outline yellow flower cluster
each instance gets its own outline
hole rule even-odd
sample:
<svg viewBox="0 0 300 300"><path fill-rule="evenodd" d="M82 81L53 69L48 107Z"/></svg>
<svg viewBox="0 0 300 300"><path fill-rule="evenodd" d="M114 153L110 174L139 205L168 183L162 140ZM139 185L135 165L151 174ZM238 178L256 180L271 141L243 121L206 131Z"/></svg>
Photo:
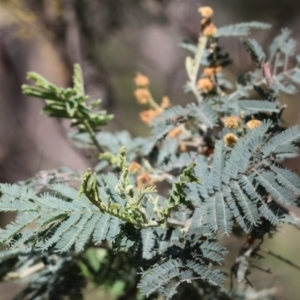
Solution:
<svg viewBox="0 0 300 300"><path fill-rule="evenodd" d="M209 93L214 90L215 85L213 79L216 75L218 73L222 71L222 67L220 66L215 66L211 67L208 67L204 68L203 73L205 77L204 78L200 78L197 83L197 87L201 92L205 94ZM201 34L204 36L208 37L212 37L217 33L217 29L215 25L213 24L212 19L213 13L214 13L212 8L208 6L203 6L198 9L199 14L202 16L201 25Z"/></svg>
<svg viewBox="0 0 300 300"><path fill-rule="evenodd" d="M232 116L225 118L223 121L226 128L231 129L235 129L239 128L241 122L240 117L236 116ZM231 133L229 133L225 135L223 139L226 145L230 147L234 146L238 140L238 138L235 134ZM256 119L252 116L252 120L251 120L246 123L246 127L251 130L252 130L260 126L261 125L261 121Z"/></svg>
<svg viewBox="0 0 300 300"><path fill-rule="evenodd" d="M150 86L150 81L148 77L140 73L137 73L136 77L134 79L135 84L137 87L138 88L134 91L134 95L137 100L139 104L146 104L148 103L151 96L151 94L148 88L149 84Z"/></svg>
<svg viewBox="0 0 300 300"><path fill-rule="evenodd" d="M213 79L216 75L218 73L222 71L222 66L218 66L214 67L208 67L204 68L203 73L205 77L204 78L200 78L197 83L197 88L203 93L208 93L214 89L214 84Z"/></svg>
<svg viewBox="0 0 300 300"><path fill-rule="evenodd" d="M150 108L139 113L139 117L145 124L150 124L154 118L160 115L163 110L169 108L171 105L170 99L166 96L163 97L160 106L154 101L150 92L148 88L150 84L150 81L148 77L140 73L138 73L134 79L134 82L137 87L134 93L135 97L139 104L146 105L148 104L151 108ZM168 137L173 138L178 137L182 131L182 129L180 125L169 132ZM131 173L135 173L137 168L137 163L130 165L129 170ZM182 151L186 151L186 147L182 147Z"/></svg>
<svg viewBox="0 0 300 300"><path fill-rule="evenodd" d="M197 87L201 92L205 94L209 93L214 90L215 87L214 78L216 74L222 71L222 66L211 66L213 67L208 67L204 68L203 73L204 77L200 78L197 83ZM217 32L217 29L211 19L214 13L213 9L211 7L207 6L203 6L198 9L199 14L202 16L201 25L201 34L205 36L210 37L214 36ZM211 46L216 44L212 43Z"/></svg>
<svg viewBox="0 0 300 300"><path fill-rule="evenodd" d="M135 89L134 94L135 98L136 98L138 103L142 105L149 105L150 109L143 111L139 114L140 119L147 124L151 123L152 119L156 117L165 109L170 107L171 103L168 97L166 96L163 97L160 105L157 104L152 97L151 93L149 89L150 81L148 77L140 73L137 73L136 77L134 78L134 82L137 88Z"/></svg>
<svg viewBox="0 0 300 300"><path fill-rule="evenodd" d="M198 9L198 11L202 17L201 24L201 31L204 36L210 37L214 36L217 32L217 28L216 27L213 23L211 19L213 15L213 10L211 7L207 6L203 6Z"/></svg>

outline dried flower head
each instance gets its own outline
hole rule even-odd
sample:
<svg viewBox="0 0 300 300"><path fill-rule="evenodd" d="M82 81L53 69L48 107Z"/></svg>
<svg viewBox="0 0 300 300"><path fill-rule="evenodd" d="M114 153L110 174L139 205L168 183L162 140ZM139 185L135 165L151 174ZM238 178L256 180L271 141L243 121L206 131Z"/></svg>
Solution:
<svg viewBox="0 0 300 300"><path fill-rule="evenodd" d="M213 91L214 85L211 79L207 78L202 78L200 79L199 79L197 83L197 87L201 92L206 93L210 92L212 89Z"/></svg>
<svg viewBox="0 0 300 300"><path fill-rule="evenodd" d="M139 104L147 104L149 100L149 99L151 96L149 90L145 88L137 88L134 93L134 95L137 100Z"/></svg>
<svg viewBox="0 0 300 300"><path fill-rule="evenodd" d="M207 157L208 157L214 153L214 147L212 146L210 147L202 147L202 149L201 154Z"/></svg>
<svg viewBox="0 0 300 300"><path fill-rule="evenodd" d="M234 129L238 128L240 120L241 119L237 116L232 116L228 117L224 119L224 123L225 127L229 128L230 129Z"/></svg>
<svg viewBox="0 0 300 300"><path fill-rule="evenodd" d="M251 130L260 126L261 125L261 121L259 120L253 119L249 121L246 123L246 126Z"/></svg>
<svg viewBox="0 0 300 300"><path fill-rule="evenodd" d="M249 235L248 235L246 239L247 239L247 243L250 245L251 245L255 242L255 238L253 236Z"/></svg>
<svg viewBox="0 0 300 300"><path fill-rule="evenodd" d="M222 67L220 66L216 67L210 67L204 68L204 71L203 72L206 77L213 77L218 73L222 71Z"/></svg>
<svg viewBox="0 0 300 300"><path fill-rule="evenodd" d="M206 18L211 18L213 14L214 13L212 8L208 6L202 6L204 7L200 7L198 10L199 13L202 17L208 19Z"/></svg>
<svg viewBox="0 0 300 300"><path fill-rule="evenodd" d="M154 183L151 178L149 174L145 173L140 174L137 178L137 187L138 189L142 187L143 185L148 186L154 185Z"/></svg>
<svg viewBox="0 0 300 300"><path fill-rule="evenodd" d="M140 73L137 73L136 78L135 76L134 81L136 85L136 86L141 87L148 87L150 83L150 81L148 77Z"/></svg>
<svg viewBox="0 0 300 300"><path fill-rule="evenodd" d="M238 137L232 133L229 133L225 135L223 139L226 145L232 147L230 146L234 146L238 140Z"/></svg>
<svg viewBox="0 0 300 300"><path fill-rule="evenodd" d="M141 172L142 166L140 164L134 161L132 162L131 163L128 168L129 172L133 174L138 173L140 170Z"/></svg>
<svg viewBox="0 0 300 300"><path fill-rule="evenodd" d="M210 23L210 24L204 27L202 32L204 36L210 37L214 36L217 32L217 30L216 26L212 23Z"/></svg>
<svg viewBox="0 0 300 300"><path fill-rule="evenodd" d="M160 114L160 111L152 109L148 109L150 110L146 110L139 113L139 116L141 120L147 124L150 124L152 120L152 119Z"/></svg>
<svg viewBox="0 0 300 300"><path fill-rule="evenodd" d="M165 109L170 107L171 105L169 98L170 97L165 96L162 98L161 107L161 108Z"/></svg>
<svg viewBox="0 0 300 300"><path fill-rule="evenodd" d="M180 126L177 127L171 130L168 134L169 137L174 138L180 135L181 131L182 131Z"/></svg>

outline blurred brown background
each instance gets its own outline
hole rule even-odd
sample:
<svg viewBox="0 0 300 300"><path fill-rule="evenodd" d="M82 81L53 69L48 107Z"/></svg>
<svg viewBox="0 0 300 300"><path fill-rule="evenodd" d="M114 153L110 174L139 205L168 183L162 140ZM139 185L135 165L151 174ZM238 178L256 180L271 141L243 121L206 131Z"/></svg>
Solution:
<svg viewBox="0 0 300 300"><path fill-rule="evenodd" d="M300 30L300 0L278 0L209 0L204 1L186 0L14 0L0 0L0 182L11 182L25 179L42 169L49 169L64 165L76 169L84 169L90 164L89 160L71 145L66 136L68 123L54 120L40 114L42 103L35 99L28 99L21 94L21 85L26 82L26 71L36 71L60 86L68 86L71 81L72 66L76 61L82 65L88 94L93 98L100 96L103 100L103 107L117 116L108 127L109 131L128 129L134 135L146 135L149 131L138 119L139 108L133 97L133 78L137 70L151 77L151 86L154 96L158 98L168 95L173 103L183 103L185 98L182 87L186 80L184 65L185 51L181 50L178 45L183 39L196 42L199 30L199 15L196 9L201 5L211 5L215 11L214 21L217 26L252 20L271 22L274 27L270 30L253 34L265 48L282 27L290 27L296 39ZM272 267L273 275L256 273L253 283L261 287L266 287L275 285L279 287L278 299L300 299L298 282L300 274L288 266L274 259L269 259L263 263ZM266 246L284 256L293 257L294 262L300 264L300 235L294 228L284 227L281 233ZM235 63L227 69L227 73L230 78L248 70L252 65L238 38L221 39L221 43L233 57ZM292 124L299 122L298 109L300 105L299 95L292 97L286 97L282 100L289 105L285 117ZM295 169L300 166L299 160L288 163ZM11 295L7 289L5 299L11 299ZM0 224L5 219L1 214Z"/></svg>

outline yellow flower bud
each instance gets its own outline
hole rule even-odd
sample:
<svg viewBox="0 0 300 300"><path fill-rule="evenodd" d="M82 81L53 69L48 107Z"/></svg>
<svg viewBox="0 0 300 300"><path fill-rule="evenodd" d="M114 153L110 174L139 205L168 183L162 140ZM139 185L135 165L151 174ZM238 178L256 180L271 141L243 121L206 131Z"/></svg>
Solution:
<svg viewBox="0 0 300 300"><path fill-rule="evenodd" d="M214 36L217 32L217 30L216 26L212 23L208 24L210 25L205 26L205 29L204 27L202 32L204 36L210 37Z"/></svg>
<svg viewBox="0 0 300 300"><path fill-rule="evenodd" d="M147 104L149 100L149 99L151 96L149 90L145 88L137 88L134 93L134 95L137 100L139 104Z"/></svg>
<svg viewBox="0 0 300 300"><path fill-rule="evenodd" d="M136 78L135 76L134 81L136 85L136 86L141 87L148 87L150 83L150 81L148 77L140 73L137 73Z"/></svg>
<svg viewBox="0 0 300 300"><path fill-rule="evenodd" d="M160 114L160 111L152 109L148 109L150 110L146 110L139 113L139 116L141 120L147 124L151 123L152 119Z"/></svg>
<svg viewBox="0 0 300 300"><path fill-rule="evenodd" d="M204 7L200 7L198 10L199 13L202 17L208 19L206 18L211 18L213 14L214 13L212 8L208 6L202 6Z"/></svg>
<svg viewBox="0 0 300 300"><path fill-rule="evenodd" d="M197 83L197 87L201 92L206 93L210 92L212 89L213 91L214 85L211 79L207 78L202 78L200 79L199 79Z"/></svg>

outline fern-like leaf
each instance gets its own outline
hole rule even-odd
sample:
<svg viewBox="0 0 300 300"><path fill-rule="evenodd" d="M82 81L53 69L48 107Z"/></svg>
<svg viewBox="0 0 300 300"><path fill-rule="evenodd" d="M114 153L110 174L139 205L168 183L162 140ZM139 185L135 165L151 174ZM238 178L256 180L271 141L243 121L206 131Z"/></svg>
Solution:
<svg viewBox="0 0 300 300"><path fill-rule="evenodd" d="M153 256L152 252L155 242L155 236L152 230L150 229L146 229L148 230L143 230L141 231L142 241L142 246L143 248L142 253L142 257L146 259L151 259Z"/></svg>
<svg viewBox="0 0 300 300"><path fill-rule="evenodd" d="M204 102L201 102L198 106L193 103L188 105L187 108L188 109L190 110L190 115L196 119L200 124L202 123L208 126L209 128L213 128L217 124L218 118L217 114Z"/></svg>
<svg viewBox="0 0 300 300"><path fill-rule="evenodd" d="M295 174L289 170L287 169L281 168L275 165L271 165L270 167L272 171L276 173L276 180L283 186L290 190L296 195L300 195L300 178Z"/></svg>
<svg viewBox="0 0 300 300"><path fill-rule="evenodd" d="M221 265L221 264L224 259L224 257L228 252L225 247L222 246L216 243L205 241L200 246L201 252L202 250L203 257L217 263Z"/></svg>
<svg viewBox="0 0 300 300"><path fill-rule="evenodd" d="M236 201L232 194L233 194L231 190L227 186L223 186L223 188L222 189L227 203L232 213L232 214L236 220L240 225L243 230L248 233L250 231L251 227L246 221L245 223L244 217L240 209L237 205Z"/></svg>
<svg viewBox="0 0 300 300"><path fill-rule="evenodd" d="M271 24L255 21L251 21L253 22L245 22L231 25L225 26L218 28L218 30L216 34L217 37L228 36L245 36L249 34L251 29L267 29L271 28Z"/></svg>
<svg viewBox="0 0 300 300"><path fill-rule="evenodd" d="M246 50L250 55L253 61L260 67L266 56L261 47L257 42L256 40L252 39L244 39L246 40L242 40L242 42Z"/></svg>
<svg viewBox="0 0 300 300"><path fill-rule="evenodd" d="M253 100L243 100L238 102L240 107L245 110L245 114L247 114L247 115L256 113L261 112L271 113L276 112L274 113L279 113L279 109L275 103L267 101Z"/></svg>
<svg viewBox="0 0 300 300"><path fill-rule="evenodd" d="M257 207L247 196L241 188L241 186L235 181L231 181L230 186L233 193L236 198L238 203L241 207L243 211L243 214L248 221L249 221L251 225L256 226L260 218Z"/></svg>
<svg viewBox="0 0 300 300"><path fill-rule="evenodd" d="M260 183L273 198L285 205L290 205L294 204L296 200L294 196L289 192L290 191L276 182L276 176L271 172L266 171L261 174L257 172L256 180Z"/></svg>
<svg viewBox="0 0 300 300"><path fill-rule="evenodd" d="M224 145L222 141L217 141L215 145L212 167L211 168L209 179L209 183L215 190L219 190L221 188L222 168L223 170L224 160L223 149Z"/></svg>
<svg viewBox="0 0 300 300"><path fill-rule="evenodd" d="M261 151L264 155L266 157L269 155L274 155L282 153L282 147L286 147L285 153L286 152L290 149L294 150L292 143L300 140L300 125L295 125L280 133L271 138L268 143L267 143L262 147Z"/></svg>
<svg viewBox="0 0 300 300"><path fill-rule="evenodd" d="M211 270L205 266L203 265L201 265L193 261L187 261L186 266L188 268L192 270L203 280L207 281L211 284L215 286L222 286L226 278L225 275L218 270Z"/></svg>
<svg viewBox="0 0 300 300"><path fill-rule="evenodd" d="M143 274L140 282L137 286L142 294L148 296L156 291L160 288L164 287L172 280L177 278L181 273L180 269L182 265L180 261L175 259L171 259L166 262L160 265L154 267Z"/></svg>

